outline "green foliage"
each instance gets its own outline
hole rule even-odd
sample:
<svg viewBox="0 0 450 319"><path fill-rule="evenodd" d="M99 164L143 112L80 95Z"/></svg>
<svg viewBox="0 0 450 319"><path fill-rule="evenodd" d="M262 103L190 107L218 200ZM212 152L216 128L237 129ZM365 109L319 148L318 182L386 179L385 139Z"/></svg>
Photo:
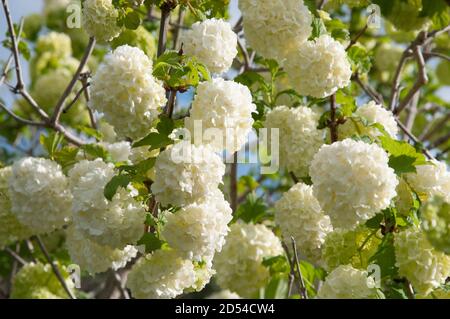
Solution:
<svg viewBox="0 0 450 319"><path fill-rule="evenodd" d="M392 233L389 233L384 236L382 241L379 246L377 252L370 258L369 263L379 265L381 273L381 278L390 277L396 276L398 272L398 268L395 265L395 261L394 236Z"/></svg>
<svg viewBox="0 0 450 319"><path fill-rule="evenodd" d="M165 244L165 242L158 238L158 236L152 233L151 233L146 232L142 237L137 243L137 245L144 245L145 247L145 253L151 253L157 250L162 248Z"/></svg>
<svg viewBox="0 0 450 319"><path fill-rule="evenodd" d="M265 202L263 197L258 197L254 191L247 196L246 201L241 204L237 210L235 215L234 220L240 219L248 223L257 223L264 219L267 215L267 205Z"/></svg>
<svg viewBox="0 0 450 319"><path fill-rule="evenodd" d="M351 63L353 73L364 74L368 73L372 66L372 57L365 47L361 46L362 45L354 44L348 51L348 57Z"/></svg>

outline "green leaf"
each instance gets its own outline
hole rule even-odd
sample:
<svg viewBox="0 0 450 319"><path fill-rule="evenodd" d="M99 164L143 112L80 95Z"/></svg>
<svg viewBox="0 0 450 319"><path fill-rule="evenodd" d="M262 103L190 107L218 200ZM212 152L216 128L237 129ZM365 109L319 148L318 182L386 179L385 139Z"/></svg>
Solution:
<svg viewBox="0 0 450 319"><path fill-rule="evenodd" d="M98 131L95 129L91 127L80 125L76 126L76 128L88 136L93 137L98 140L99 140L102 138L102 134Z"/></svg>
<svg viewBox="0 0 450 319"><path fill-rule="evenodd" d="M384 219L384 214L380 213L377 213L375 216L370 219L366 221L365 226L371 229L379 229L381 224Z"/></svg>
<svg viewBox="0 0 450 319"><path fill-rule="evenodd" d="M351 63L353 73L358 72L356 73L363 74L367 73L370 71L372 64L372 59L369 53L363 46L356 44L355 44L348 50L347 55Z"/></svg>
<svg viewBox="0 0 450 319"><path fill-rule="evenodd" d="M273 277L265 287L261 289L259 298L264 299L283 299L287 298L288 290L288 282L287 278L283 277Z"/></svg>
<svg viewBox="0 0 450 319"><path fill-rule="evenodd" d="M57 132L52 132L47 136L43 134L40 135L40 143L48 154L50 158L50 159L54 160L54 154L65 137Z"/></svg>
<svg viewBox="0 0 450 319"><path fill-rule="evenodd" d="M340 105L341 113L342 111L343 116L347 117L352 116L352 114L356 111L357 107L356 102L354 97L350 95L345 95L340 89L336 94L336 103Z"/></svg>
<svg viewBox="0 0 450 319"><path fill-rule="evenodd" d="M156 127L159 133L163 134L167 136L171 134L175 126L174 122L172 119L165 115L161 115L163 116L160 116L160 120L157 125Z"/></svg>
<svg viewBox="0 0 450 319"><path fill-rule="evenodd" d="M71 146L67 146L53 153L54 160L64 169L73 165L77 162L77 156L79 149L75 147Z"/></svg>
<svg viewBox="0 0 450 319"><path fill-rule="evenodd" d="M325 25L322 20L322 19L318 17L314 17L312 23L312 32L310 37L309 40L312 40L321 36L322 35L326 34L327 32Z"/></svg>
<svg viewBox="0 0 450 319"><path fill-rule="evenodd" d="M239 207L236 212L235 219L240 219L248 223L252 222L255 223L261 221L266 214L267 210L267 206L261 196L259 199L253 191L252 193L248 195L246 201L241 205Z"/></svg>
<svg viewBox="0 0 450 319"><path fill-rule="evenodd" d="M450 24L450 14L449 10L448 5L445 0L434 0L430 1L422 1L422 10L419 16L422 17L427 17L431 19L433 23L434 28L439 29L443 28Z"/></svg>
<svg viewBox="0 0 450 319"><path fill-rule="evenodd" d="M130 182L131 180L129 175L116 175L107 183L104 189L104 195L110 202L118 190L119 186L120 187L126 188Z"/></svg>
<svg viewBox="0 0 450 319"><path fill-rule="evenodd" d="M369 263L379 265L381 273L381 278L390 277L397 275L398 269L395 264L396 258L395 259L394 239L394 235L391 233L387 233L384 237L377 250L375 254L369 259Z"/></svg>
<svg viewBox="0 0 450 319"><path fill-rule="evenodd" d="M152 132L145 137L139 141L133 144L133 148L150 145L150 150L153 150L168 146L168 145L173 144L173 140L166 136L162 134L154 132Z"/></svg>
<svg viewBox="0 0 450 319"><path fill-rule="evenodd" d="M124 24L126 28L131 30L135 30L140 26L141 22L141 18L138 12L134 11L130 11L125 17L124 20Z"/></svg>
<svg viewBox="0 0 450 319"><path fill-rule="evenodd" d="M288 261L286 257L283 255L278 255L280 256L268 257L264 258L262 264L264 266L268 268L271 275L272 276L281 275L285 275L289 274L290 270L290 266Z"/></svg>
<svg viewBox="0 0 450 319"><path fill-rule="evenodd" d="M145 251L146 253L150 253L161 248L163 246L165 242L159 239L155 234L151 233L145 233L142 237L137 243L137 245L144 245L145 247Z"/></svg>
<svg viewBox="0 0 450 319"><path fill-rule="evenodd" d="M86 144L79 147L81 148L79 149L84 151L86 155L90 155L94 158L100 158L104 160L105 161L111 161L111 157L108 151L102 146L98 144Z"/></svg>

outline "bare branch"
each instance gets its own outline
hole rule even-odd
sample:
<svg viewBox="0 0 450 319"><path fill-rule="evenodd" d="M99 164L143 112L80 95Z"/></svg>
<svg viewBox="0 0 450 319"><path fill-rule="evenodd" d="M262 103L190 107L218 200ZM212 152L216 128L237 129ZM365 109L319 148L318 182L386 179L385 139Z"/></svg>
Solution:
<svg viewBox="0 0 450 319"><path fill-rule="evenodd" d="M302 295L303 299L308 299L308 296L306 288L303 277L301 271L299 259L297 251L296 241L295 241L294 237L291 236L292 246L294 258L294 263L297 269L297 275L301 285L300 294Z"/></svg>
<svg viewBox="0 0 450 319"><path fill-rule="evenodd" d="M4 104L0 102L0 108L1 108L7 112L13 119L22 124L33 126L44 127L48 126L47 125L46 123L39 122L35 122L31 120L29 120L22 118L14 113L14 112L7 108Z"/></svg>
<svg viewBox="0 0 450 319"><path fill-rule="evenodd" d="M366 84L360 79L358 74L354 74L352 78L363 90L364 92L376 102L383 105L384 104L384 100L382 95L377 92L371 87L367 84Z"/></svg>
<svg viewBox="0 0 450 319"><path fill-rule="evenodd" d="M179 38L181 26L183 25L184 18L186 14L185 8L182 5L179 9L177 21L177 25L175 28L174 34L173 37L173 49L175 50L178 48L179 44Z"/></svg>
<svg viewBox="0 0 450 319"><path fill-rule="evenodd" d="M431 148L436 148L445 143L449 140L450 140L450 132L446 134L439 138L435 141L432 143Z"/></svg>
<svg viewBox="0 0 450 319"><path fill-rule="evenodd" d="M237 42L240 50L243 55L244 60L243 69L241 73L250 69L250 58L247 50L239 37Z"/></svg>
<svg viewBox="0 0 450 319"><path fill-rule="evenodd" d="M358 39L364 34L368 27L368 26L367 22L364 27L359 31L353 39L351 39L350 43L348 45L345 50L348 51L353 45L357 43Z"/></svg>
<svg viewBox="0 0 450 319"><path fill-rule="evenodd" d="M420 140L412 134L398 118L396 118L396 121L401 130L415 143L417 144L420 143ZM430 159L435 159L427 149L423 148L422 151L425 155L427 157Z"/></svg>
<svg viewBox="0 0 450 319"><path fill-rule="evenodd" d="M28 262L25 260L18 254L13 250L6 246L5 251L12 256L11 257L15 258L13 259L15 260L22 265L22 266L27 264Z"/></svg>
<svg viewBox="0 0 450 319"><path fill-rule="evenodd" d="M441 53L435 52L424 52L423 54L425 58L433 57L437 57L445 60L450 61L450 56Z"/></svg>
<svg viewBox="0 0 450 319"><path fill-rule="evenodd" d="M170 6L163 4L161 8L161 17L160 24L159 37L157 53L157 57L158 57L164 53L166 49L167 38L167 34L170 18L171 9Z"/></svg>
<svg viewBox="0 0 450 319"><path fill-rule="evenodd" d="M395 73L393 83L392 82L391 94L389 102L389 108L392 112L395 108L395 104L396 105L400 89L400 81L401 73L405 64L410 57L411 56L409 47L408 49L404 51L402 55L396 70Z"/></svg>
<svg viewBox="0 0 450 319"><path fill-rule="evenodd" d="M335 94L334 94L330 96L330 112L331 110L330 117L329 126L331 138L331 143L338 141L338 133L337 129L338 125L336 117L336 99Z"/></svg>

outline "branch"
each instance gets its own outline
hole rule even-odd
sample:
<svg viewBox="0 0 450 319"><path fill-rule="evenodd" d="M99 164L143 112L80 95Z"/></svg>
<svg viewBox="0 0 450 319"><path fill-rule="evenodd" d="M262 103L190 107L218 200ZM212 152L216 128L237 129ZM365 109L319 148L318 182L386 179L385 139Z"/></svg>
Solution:
<svg viewBox="0 0 450 319"><path fill-rule="evenodd" d="M297 269L297 275L300 282L301 286L300 294L302 295L303 299L308 299L308 296L306 288L303 277L301 272L298 254L297 251L296 241L295 241L294 237L291 236L292 246L294 254L294 262Z"/></svg>
<svg viewBox="0 0 450 319"><path fill-rule="evenodd" d="M79 89L75 96L69 104L64 108L63 109L62 113L67 113L74 104L76 103L87 88L88 87L83 85L82 88ZM87 84L88 86L90 85L88 84Z"/></svg>
<svg viewBox="0 0 450 319"><path fill-rule="evenodd" d="M80 75L85 67L93 51L96 42L94 37L90 37L88 45L78 67L74 75L69 84L60 98L56 106L55 105L55 110L51 119L51 123L58 123L62 112L64 103L68 97L71 93L80 77Z"/></svg>
<svg viewBox="0 0 450 319"><path fill-rule="evenodd" d="M174 110L176 97L177 90L175 89L170 89L169 93L169 97L166 108L166 113L170 119L171 118L172 118Z"/></svg>
<svg viewBox="0 0 450 319"><path fill-rule="evenodd" d="M410 57L410 50L408 47L403 53L396 70L394 77L393 84L392 82L391 94L389 102L389 110L394 111L397 101L400 89L400 78L402 70L406 62Z"/></svg>
<svg viewBox="0 0 450 319"><path fill-rule="evenodd" d="M244 60L243 69L244 67L243 71L246 71L250 69L250 64L251 64L249 55L247 50L239 37L237 39L238 46L240 50L243 55Z"/></svg>
<svg viewBox="0 0 450 319"><path fill-rule="evenodd" d="M364 27L359 31L353 39L351 39L350 43L348 45L345 50L347 51L357 42L360 37L364 34L368 27L368 26L367 22Z"/></svg>
<svg viewBox="0 0 450 319"><path fill-rule="evenodd" d="M353 80L362 88L364 92L376 102L383 105L384 104L384 100L382 95L377 92L371 87L367 84L363 83L358 74L357 73L353 75L352 80Z"/></svg>
<svg viewBox="0 0 450 319"><path fill-rule="evenodd" d="M440 53L436 52L435 52L425 52L423 53L424 57L428 58L431 57L438 57L445 60L450 61L450 56Z"/></svg>
<svg viewBox="0 0 450 319"><path fill-rule="evenodd" d="M44 244L40 238L39 236L33 236L33 237L37 243L40 249L44 255L47 261L51 266L53 271L61 285L68 295L70 299L76 299L76 298L72 291L68 287L66 282L62 276L60 271L58 267L53 261L50 256Z"/></svg>
<svg viewBox="0 0 450 319"><path fill-rule="evenodd" d="M330 111L331 111L330 115L329 130L330 128L331 141L332 143L338 141L338 133L337 129L338 125L336 118L336 99L335 94L334 94L330 96Z"/></svg>
<svg viewBox="0 0 450 319"><path fill-rule="evenodd" d="M10 35L10 39L12 44L12 49L15 63L16 67L15 69L16 71L17 81L16 90L20 90L24 88L24 84L23 79L21 66L19 53L18 42L15 33L14 27L9 9L8 2L7 0L2 0L3 9L4 11L7 22L9 35Z"/></svg>
<svg viewBox="0 0 450 319"><path fill-rule="evenodd" d="M420 143L420 140L411 133L398 118L395 118L397 123L400 128L413 142L417 144ZM424 148L422 148L422 151L427 158L433 160L434 158L428 150Z"/></svg>
<svg viewBox="0 0 450 319"><path fill-rule="evenodd" d="M14 251L8 247L7 248L6 246L5 251L12 256L11 257L15 258L13 259L15 260L22 265L22 266L27 264L28 262L25 260L18 254Z"/></svg>
<svg viewBox="0 0 450 319"><path fill-rule="evenodd" d="M14 113L14 112L8 109L4 104L0 102L0 108L1 108L7 112L13 119L22 124L33 126L44 127L48 126L47 125L46 123L38 122L36 122L22 118Z"/></svg>
<svg viewBox="0 0 450 319"><path fill-rule="evenodd" d="M88 111L90 119L91 125L94 129L97 129L97 125L95 116L93 111L90 107L89 105L90 97L90 88L89 90L90 82L89 84L90 73L86 72L81 74L80 77L83 87L85 87L84 94L86 102L86 107Z"/></svg>
<svg viewBox="0 0 450 319"><path fill-rule="evenodd" d="M177 26L175 27L175 31L173 37L173 48L175 51L178 47L180 31L181 27L183 24L184 19L186 12L185 13L185 9L182 5L179 9L178 17L177 22Z"/></svg>
<svg viewBox="0 0 450 319"><path fill-rule="evenodd" d="M448 141L450 138L450 133L448 133L443 136L437 139L431 146L431 148L436 148Z"/></svg>
<svg viewBox="0 0 450 319"><path fill-rule="evenodd" d="M158 43L157 56L158 57L164 53L166 49L167 38L167 34L170 18L171 9L169 5L163 4L161 8L161 15L160 26Z"/></svg>

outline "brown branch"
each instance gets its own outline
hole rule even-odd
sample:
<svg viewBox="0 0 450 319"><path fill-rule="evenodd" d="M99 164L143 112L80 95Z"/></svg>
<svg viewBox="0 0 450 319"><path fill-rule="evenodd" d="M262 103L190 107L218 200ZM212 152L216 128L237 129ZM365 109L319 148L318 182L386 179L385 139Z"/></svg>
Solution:
<svg viewBox="0 0 450 319"><path fill-rule="evenodd" d="M335 94L334 94L330 96L330 118L329 125L331 141L333 143L337 141L338 141L338 131L337 129L338 125L336 117L336 99Z"/></svg>
<svg viewBox="0 0 450 319"><path fill-rule="evenodd" d="M34 121L22 118L14 113L14 112L8 109L4 104L0 102L0 108L1 108L6 111L6 113L12 117L13 119L22 124L26 125L42 127L46 127L47 125L46 123L38 122L34 122Z"/></svg>
<svg viewBox="0 0 450 319"><path fill-rule="evenodd" d="M173 48L175 51L178 47L179 43L179 39L181 27L183 24L184 19L186 12L184 7L182 5L179 9L177 21L177 25L175 28L174 34L173 37Z"/></svg>
<svg viewBox="0 0 450 319"><path fill-rule="evenodd" d="M299 183L299 179L298 178L294 173L295 172L289 172L290 175L295 184Z"/></svg>
<svg viewBox="0 0 450 319"><path fill-rule="evenodd" d="M5 17L7 22L9 35L10 37L15 64L15 68L17 80L16 90L20 90L24 88L24 84L21 66L19 52L18 43L15 32L9 8L8 1L6 0L2 0L3 9L5 14Z"/></svg>
<svg viewBox="0 0 450 319"><path fill-rule="evenodd" d="M371 87L367 84L366 84L360 79L358 74L354 74L352 77L352 81L353 80L362 88L364 92L376 102L383 105L384 104L384 100L382 95L377 92Z"/></svg>
<svg viewBox="0 0 450 319"><path fill-rule="evenodd" d="M74 104L80 99L81 95L83 95L85 90L88 89L86 88L88 87L83 85L78 91L75 96L69 104L65 107L63 109L62 113L67 113ZM89 85L88 83L87 85Z"/></svg>
<svg viewBox="0 0 450 319"><path fill-rule="evenodd" d="M91 73L87 72L81 74L80 77L83 87L85 87L84 94L86 103L86 107L88 111L90 119L91 125L94 129L97 129L97 124L95 116L93 111L90 107L89 105L90 97L90 93L89 82L90 74Z"/></svg>
<svg viewBox="0 0 450 319"><path fill-rule="evenodd" d="M401 73L406 62L410 57L411 56L409 47L408 49L404 51L402 55L398 65L395 72L393 83L392 82L391 94L389 102L389 108L392 112L395 108L395 104L396 105L400 89L400 79Z"/></svg>
<svg viewBox="0 0 450 319"><path fill-rule="evenodd" d="M415 137L413 133L409 131L401 121L397 118L395 118L397 123L399 127L409 138L411 140L416 144L420 144L420 140L416 137ZM422 153L423 151L424 155L430 159L434 159L434 158L428 150L424 148L422 148Z"/></svg>
<svg viewBox="0 0 450 319"><path fill-rule="evenodd" d="M85 67L94 49L96 41L94 37L91 37L87 46L85 50L84 54L76 71L69 84L66 88L55 107L55 110L51 119L51 123L58 123L62 112L64 104L66 100L73 90L76 84L80 77L80 75Z"/></svg>
<svg viewBox="0 0 450 319"><path fill-rule="evenodd" d="M367 22L364 27L359 31L353 39L351 39L350 43L348 45L345 50L348 51L353 45L357 43L358 39L364 34L368 27L368 26Z"/></svg>
<svg viewBox="0 0 450 319"><path fill-rule="evenodd" d="M425 58L433 57L437 57L448 61L450 62L450 56L441 53L435 52L424 52L423 54Z"/></svg>
<svg viewBox="0 0 450 319"><path fill-rule="evenodd" d="M432 143L431 148L436 148L445 143L450 139L450 133L448 133L443 136L439 138Z"/></svg>
<svg viewBox="0 0 450 319"><path fill-rule="evenodd" d="M243 71L246 71L250 69L251 64L249 55L247 50L239 37L237 39L237 43L240 50L242 54L244 59L243 68L244 68Z"/></svg>
<svg viewBox="0 0 450 319"><path fill-rule="evenodd" d="M75 295L73 294L72 290L70 290L59 269L50 256L44 244L40 238L39 236L33 236L33 238L37 243L40 249L44 255L48 263L50 264L55 275L63 288L68 295L70 299L76 299Z"/></svg>
<svg viewBox="0 0 450 319"><path fill-rule="evenodd" d="M159 33L158 46L157 53L157 57L161 56L165 51L166 49L167 39L167 35L170 18L171 8L169 5L163 4L161 7L161 16Z"/></svg>
<svg viewBox="0 0 450 319"><path fill-rule="evenodd" d="M436 159L440 160L446 153L450 152L450 146L448 146L448 147L441 151L436 157Z"/></svg>
<svg viewBox="0 0 450 319"><path fill-rule="evenodd" d="M15 259L18 263L22 265L22 266L27 264L28 262L21 257L18 253L6 246L5 251Z"/></svg>

